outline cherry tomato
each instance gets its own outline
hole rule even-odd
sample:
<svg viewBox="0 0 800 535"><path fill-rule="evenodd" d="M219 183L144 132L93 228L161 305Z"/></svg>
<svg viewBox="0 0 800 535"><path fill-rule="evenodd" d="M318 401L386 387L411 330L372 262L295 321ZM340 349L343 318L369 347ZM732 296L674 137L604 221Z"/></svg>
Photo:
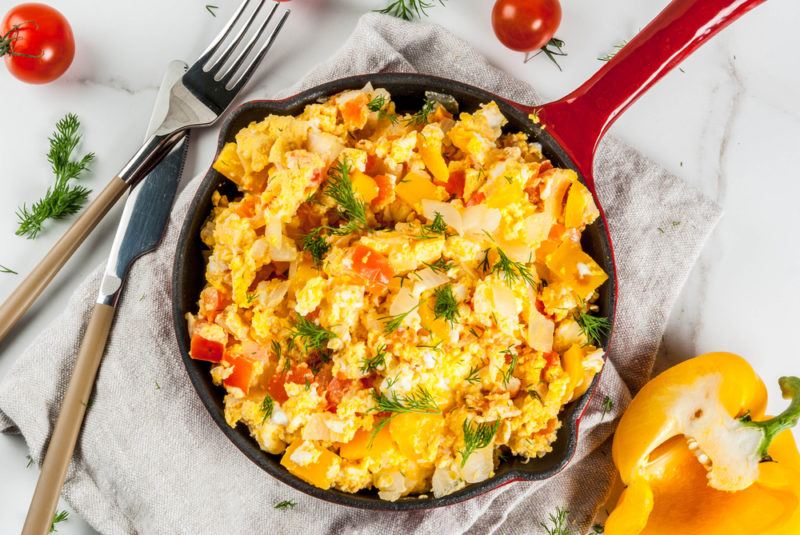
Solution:
<svg viewBox="0 0 800 535"><path fill-rule="evenodd" d="M44 4L34 3L27 3L16 6L8 12L0 25L0 56L4 56L7 67L10 73L20 80L28 83L39 84L51 82L63 74L71 64L74 56L74 40L71 28L65 17L57 10Z"/></svg>
<svg viewBox="0 0 800 535"><path fill-rule="evenodd" d="M554 35L560 24L562 12L559 0L497 0L492 11L492 26L497 37L505 46L513 50L524 52L530 52L542 48Z"/></svg>
<svg viewBox="0 0 800 535"><path fill-rule="evenodd" d="M359 244L355 248L353 255L353 270L359 275L370 282L382 285L388 285L394 275L393 271L386 256L377 252L370 248Z"/></svg>

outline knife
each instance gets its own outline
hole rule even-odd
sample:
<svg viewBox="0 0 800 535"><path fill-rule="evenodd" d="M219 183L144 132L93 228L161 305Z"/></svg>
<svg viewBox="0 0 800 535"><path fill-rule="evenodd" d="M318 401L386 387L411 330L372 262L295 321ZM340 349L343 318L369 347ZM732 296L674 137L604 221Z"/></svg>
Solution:
<svg viewBox="0 0 800 535"><path fill-rule="evenodd" d="M161 239L179 183L188 148L188 139L184 138L145 179L133 188L125 204L123 212L111 249L102 280L98 297L85 332L72 375L44 459L41 471L22 531L23 535L44 535L48 533L66 474L78 437L110 330L116 308L129 268L138 257L154 249ZM162 82L151 118L147 136L160 125L167 112L169 94L172 87L182 76L188 67L185 63L174 61L169 65Z"/></svg>

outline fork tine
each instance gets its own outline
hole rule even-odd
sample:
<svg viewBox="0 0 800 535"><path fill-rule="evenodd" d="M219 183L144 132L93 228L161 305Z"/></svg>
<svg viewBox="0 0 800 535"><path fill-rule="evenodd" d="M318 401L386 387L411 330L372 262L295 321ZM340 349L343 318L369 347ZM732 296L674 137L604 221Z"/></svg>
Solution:
<svg viewBox="0 0 800 535"><path fill-rule="evenodd" d="M244 61L255 45L263 35L265 30L269 24L278 8L279 4L275 2L274 6L266 18L248 42L244 48L224 71L222 74L215 76L215 80L223 81L227 82L238 69Z"/></svg>
<svg viewBox="0 0 800 535"><path fill-rule="evenodd" d="M236 94L250 78L269 50L286 21L291 11L287 10L282 16L276 27L271 33L260 49L255 57L250 63L235 83L228 89Z"/></svg>
<svg viewBox="0 0 800 535"><path fill-rule="evenodd" d="M250 0L244 0L239 6L226 24L194 64L203 64L208 61L217 49L220 43L225 39L236 24L241 16Z"/></svg>
<svg viewBox="0 0 800 535"><path fill-rule="evenodd" d="M250 15L245 24L243 25L232 39L226 39L226 44L224 49L217 59L212 62L208 67L207 72L212 72L221 68L234 50L239 44L256 19L266 0L258 0L258 3L255 9Z"/></svg>

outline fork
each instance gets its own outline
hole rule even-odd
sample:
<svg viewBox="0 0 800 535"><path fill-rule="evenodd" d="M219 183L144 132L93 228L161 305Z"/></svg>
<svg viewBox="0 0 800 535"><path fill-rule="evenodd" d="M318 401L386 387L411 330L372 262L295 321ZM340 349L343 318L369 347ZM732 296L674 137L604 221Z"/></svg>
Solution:
<svg viewBox="0 0 800 535"><path fill-rule="evenodd" d="M211 125L222 115L253 74L267 53L288 18L290 11L285 10L272 31L266 32L279 7L277 1L264 17L266 0L244 0L211 44L172 88L167 114L163 122L122 169L101 192L18 287L9 296L0 308L0 342L24 314L97 224L125 192L148 174L184 136L187 130Z"/></svg>

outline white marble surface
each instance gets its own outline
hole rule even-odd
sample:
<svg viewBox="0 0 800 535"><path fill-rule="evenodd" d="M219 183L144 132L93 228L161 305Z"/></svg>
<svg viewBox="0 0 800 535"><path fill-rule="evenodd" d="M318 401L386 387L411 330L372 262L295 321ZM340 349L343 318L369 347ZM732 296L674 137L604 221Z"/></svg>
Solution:
<svg viewBox="0 0 800 535"><path fill-rule="evenodd" d="M712 236L675 307L665 337L665 354L661 365L711 350L729 350L747 356L770 386L772 411L782 407L776 383L778 375L800 373L793 315L800 290L800 250L797 229L800 157L800 76L796 60L800 37L792 21L800 20L800 3L786 1L764 4L715 38L632 107L611 131L720 203L727 212ZM45 159L46 138L56 120L68 112L78 113L85 127L84 147L97 153L97 161L85 184L98 191L140 143L164 66L172 58L190 61L201 51L234 8L234 0L219 0L216 19L205 10L205 2L140 0L136 2L88 0L48 0L69 18L78 41L75 63L62 79L48 86L25 86L0 69L0 115L3 125L0 146L0 171L5 189L0 201L0 264L16 269L19 275L0 274L0 298L4 298L66 228L66 223L52 225L34 242L14 236L16 206L38 198L51 179ZM491 61L534 85L548 98L559 98L599 68L598 57L645 25L667 1L573 0L564 3L564 18L558 36L566 41L569 56L562 59L562 73L541 56L524 65L521 56L502 47L491 32L489 0L450 0L448 7L431 9L431 20L444 25L483 52ZM387 3L383 0L293 0L290 4L294 12L258 78L244 98L264 97L291 84L345 41L360 14ZM4 374L37 333L60 313L78 282L106 256L115 224L116 210L74 257L29 314L0 347L0 375ZM0 533L14 533L20 530L37 475L36 467L26 468L27 447L19 437L0 436ZM217 131L211 128L194 139L186 171L187 177L206 169L212 158ZM75 514L58 530L62 534L94 532ZM1 2L0 13L13 4Z"/></svg>

